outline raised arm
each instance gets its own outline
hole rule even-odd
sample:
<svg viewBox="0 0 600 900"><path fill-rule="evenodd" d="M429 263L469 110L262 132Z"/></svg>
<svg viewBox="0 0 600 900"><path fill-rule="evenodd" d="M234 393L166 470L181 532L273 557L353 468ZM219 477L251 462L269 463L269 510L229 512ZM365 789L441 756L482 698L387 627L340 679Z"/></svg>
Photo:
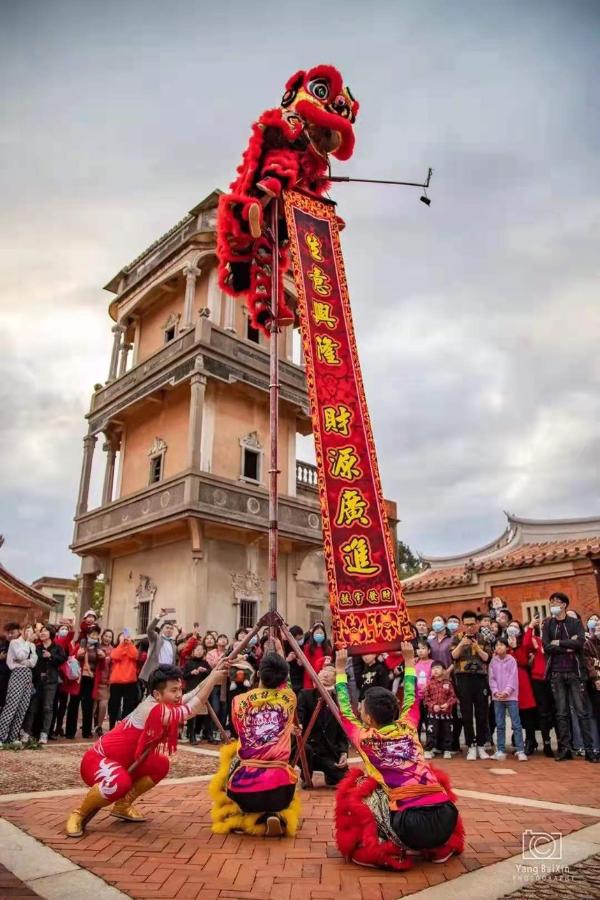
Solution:
<svg viewBox="0 0 600 900"><path fill-rule="evenodd" d="M404 689L403 702L399 717L401 721L407 721L415 726L419 725L418 724L420 713L420 705L416 697L416 674L414 658L414 649L412 643L407 641L402 643L401 648L405 663Z"/></svg>
<svg viewBox="0 0 600 900"><path fill-rule="evenodd" d="M363 727L361 722L354 714L352 709L348 687L348 678L346 672L346 664L348 656L347 650L343 649L337 651L336 662L336 692L339 704L343 728L350 741L357 747L360 741L360 733Z"/></svg>

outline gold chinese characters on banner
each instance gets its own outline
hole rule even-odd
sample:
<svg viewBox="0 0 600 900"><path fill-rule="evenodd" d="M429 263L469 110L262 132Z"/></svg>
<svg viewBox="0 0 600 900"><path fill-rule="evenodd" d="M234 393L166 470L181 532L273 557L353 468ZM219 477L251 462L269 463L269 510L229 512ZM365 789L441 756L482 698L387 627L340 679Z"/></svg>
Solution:
<svg viewBox="0 0 600 900"><path fill-rule="evenodd" d="M395 561L394 545L387 518L355 339L334 205L294 191L284 192L284 204L299 305L306 370L315 441L326 564L335 644L347 646L352 653L378 652L399 647L402 640L412 636Z"/></svg>

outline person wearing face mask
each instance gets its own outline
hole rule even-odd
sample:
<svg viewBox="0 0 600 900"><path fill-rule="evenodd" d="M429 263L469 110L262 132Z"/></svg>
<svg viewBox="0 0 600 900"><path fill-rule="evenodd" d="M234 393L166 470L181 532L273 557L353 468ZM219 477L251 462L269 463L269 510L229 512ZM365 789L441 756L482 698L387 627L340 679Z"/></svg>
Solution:
<svg viewBox="0 0 600 900"><path fill-rule="evenodd" d="M526 737L525 742L525 752L528 757L534 753L538 746L536 735L536 702L531 681L529 666L529 655L523 640L523 630L521 624L513 618L507 628L507 641L509 652L515 659L517 663L518 687L518 699L519 717Z"/></svg>
<svg viewBox="0 0 600 900"><path fill-rule="evenodd" d="M548 658L546 674L550 681L556 709L556 725L558 740L558 753L556 757L558 761L570 760L573 758L570 747L569 706L571 705L579 722L584 744L585 760L596 763L600 761L599 755L593 750L593 740L589 709L586 702L586 671L583 658L584 628L578 618L568 616L569 597L562 592L554 592L549 599L551 617L545 620L542 627L542 639L545 652Z"/></svg>
<svg viewBox="0 0 600 900"><path fill-rule="evenodd" d="M323 623L315 623L309 633L308 639L305 643L303 649L307 658L316 672L318 674L325 664L332 662L334 654L333 649L327 637ZM303 689L311 689L313 686L312 681L307 671L303 672Z"/></svg>
<svg viewBox="0 0 600 900"><path fill-rule="evenodd" d="M540 615L536 613L526 627L524 633L522 646L529 660L529 671L538 714L540 729L542 735L544 756L554 759L554 752L551 746L551 729L555 727L554 714L554 702L550 683L546 679L547 658L543 648L541 633Z"/></svg>
<svg viewBox="0 0 600 900"><path fill-rule="evenodd" d="M322 772L325 778L325 785L336 786L348 771L348 740L342 728L327 706L323 705L310 733L306 746L307 761L311 777L315 769ZM298 717L301 728L305 730L311 720L320 698L319 692L314 688L301 691L298 698ZM320 682L335 697L335 686L336 674L334 666L324 666L319 675Z"/></svg>
<svg viewBox="0 0 600 900"><path fill-rule="evenodd" d="M440 662L447 672L452 665L452 659L450 649L452 641L452 637L447 628L445 617L438 615L432 619L432 629L434 633L433 637L429 638L430 651L432 662Z"/></svg>
<svg viewBox="0 0 600 900"><path fill-rule="evenodd" d="M453 718L452 725L452 745L451 752L456 753L460 752L460 738L463 728L463 724L460 705L457 701L453 708L452 714ZM451 650L452 640L460 628L460 618L454 614L447 617L446 628L450 639L449 650ZM447 670L450 674L453 687L456 693L456 681L454 669L454 662L450 652L450 665Z"/></svg>

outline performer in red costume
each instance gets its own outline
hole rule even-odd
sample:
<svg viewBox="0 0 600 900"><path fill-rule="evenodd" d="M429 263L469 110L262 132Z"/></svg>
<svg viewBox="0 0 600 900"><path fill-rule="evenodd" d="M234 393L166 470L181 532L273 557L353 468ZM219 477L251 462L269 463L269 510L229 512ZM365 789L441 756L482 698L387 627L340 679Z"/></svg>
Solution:
<svg viewBox="0 0 600 900"><path fill-rule="evenodd" d="M111 815L129 822L144 822L144 817L133 808L134 801L165 778L169 770L169 757L162 750L170 754L176 750L179 726L187 719L198 714L208 699L213 688L224 679L227 666L226 661L222 661L197 688L186 695L182 695L182 671L176 667L168 665L159 666L151 675L148 684L149 695L124 719L94 744L83 756L80 769L83 781L91 788L78 808L71 813L66 824L66 834L71 837L81 837L87 822L102 808L113 804Z"/></svg>
<svg viewBox="0 0 600 900"><path fill-rule="evenodd" d="M404 701L401 711L394 693L381 687L369 688L359 708L361 719L355 717L350 704L345 667L347 651L339 650L336 657L336 687L344 731L362 757L367 773L353 767L338 787L336 798L336 838L338 847L346 858L362 865L404 870L413 866L413 857L419 854L432 862L443 863L454 854L460 854L464 846L464 829L446 773L426 762L418 736L419 702L416 698L416 678L412 643L406 642L401 645L405 662Z"/></svg>
<svg viewBox="0 0 600 900"><path fill-rule="evenodd" d="M336 68L327 64L296 73L288 80L279 108L268 110L254 123L250 140L229 193L220 197L217 228L217 247L219 284L224 291L233 296L246 295L252 324L269 335L271 293L272 243L264 228L263 209L270 199L281 195L282 190L294 188L318 196L328 190L329 154L340 160L349 160L354 148L354 125L359 106ZM280 220L278 307L279 324L290 324L295 319L284 300L282 277L289 264L286 243L285 220Z"/></svg>

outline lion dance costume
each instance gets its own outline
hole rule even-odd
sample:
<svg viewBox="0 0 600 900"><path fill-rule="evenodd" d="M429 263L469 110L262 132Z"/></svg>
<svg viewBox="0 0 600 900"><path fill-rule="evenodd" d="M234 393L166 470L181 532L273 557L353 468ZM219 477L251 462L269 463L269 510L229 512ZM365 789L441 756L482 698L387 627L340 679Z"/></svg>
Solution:
<svg viewBox="0 0 600 900"><path fill-rule="evenodd" d="M360 106L343 82L340 73L333 66L321 65L306 71L299 71L288 80L280 107L265 111L253 125L250 140L229 193L222 195L219 202L217 233L218 276L221 289L235 297L246 296L252 325L269 335L271 320L271 278L273 262L272 242L265 233L262 208L271 198L280 196L283 190L294 188L314 196L321 196L328 189L329 153L340 160L349 160L354 148L353 124ZM285 234L285 222L281 219L282 239L279 245L278 317L280 324L290 324L295 317L285 303L282 278L289 265Z"/></svg>
<svg viewBox="0 0 600 900"><path fill-rule="evenodd" d="M359 768L352 768L338 788L336 798L336 837L338 848L345 858L360 864L398 870L412 868L415 851L433 862L443 862L455 853L461 853L464 847L464 827L453 802L454 798L446 773L425 762L417 731L419 716L419 703L416 699L416 677L414 667L406 667L403 706L397 721L380 728L366 728L352 713L346 675L337 674L336 685L344 729L364 761L366 774ZM430 847L436 827L446 827L449 819L451 834L442 845ZM411 836L404 834L408 829L405 817L409 810L412 818Z"/></svg>
<svg viewBox="0 0 600 900"><path fill-rule="evenodd" d="M179 726L194 713L187 704L197 690L184 695L181 705L161 703L150 697L141 702L134 711L98 740L82 757L80 769L82 779L91 788L79 808L70 813L65 829L70 837L82 836L86 824L99 810L112 804L111 815L129 822L145 822L144 818L133 806L135 800L158 784L168 773L170 765L168 756L176 749ZM133 778L128 771L134 763L138 763Z"/></svg>
<svg viewBox="0 0 600 900"><path fill-rule="evenodd" d="M300 815L300 803L295 792L298 775L289 764L291 748L291 736L296 708L296 696L286 685L272 690L261 686L234 698L231 715L239 740L222 747L220 767L209 784L209 792L213 801L212 810L213 832L222 834L238 830L253 835L296 835Z"/></svg>

